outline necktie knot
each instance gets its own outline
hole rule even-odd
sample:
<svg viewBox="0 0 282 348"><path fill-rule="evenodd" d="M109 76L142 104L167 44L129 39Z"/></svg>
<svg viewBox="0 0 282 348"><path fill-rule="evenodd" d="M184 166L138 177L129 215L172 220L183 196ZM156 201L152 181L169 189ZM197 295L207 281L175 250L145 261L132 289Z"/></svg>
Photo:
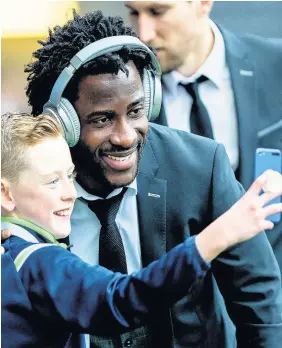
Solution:
<svg viewBox="0 0 282 348"><path fill-rule="evenodd" d="M181 83L181 84L191 96L193 99L194 100L197 96L198 98L198 88L199 84L208 80L207 76L201 75L193 82L192 82L185 84Z"/></svg>
<svg viewBox="0 0 282 348"><path fill-rule="evenodd" d="M114 223L122 200L127 188L123 188L123 190L117 195L107 199L100 199L93 201L89 201L88 204L89 208L95 213L99 220L101 224L101 225L105 225Z"/></svg>
<svg viewBox="0 0 282 348"><path fill-rule="evenodd" d="M196 134L213 139L214 139L212 127L209 115L207 110L200 97L198 88L199 84L209 79L206 76L202 75L197 78L195 82L189 83L185 85L181 84L186 90L192 98L192 105L190 115L190 128L192 133Z"/></svg>

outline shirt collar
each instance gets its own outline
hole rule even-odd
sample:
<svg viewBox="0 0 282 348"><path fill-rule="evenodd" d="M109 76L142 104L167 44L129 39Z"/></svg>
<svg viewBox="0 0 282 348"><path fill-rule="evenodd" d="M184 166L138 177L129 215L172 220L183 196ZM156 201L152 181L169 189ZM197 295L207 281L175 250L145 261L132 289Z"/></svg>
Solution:
<svg viewBox="0 0 282 348"><path fill-rule="evenodd" d="M225 45L223 37L220 31L213 21L210 20L210 25L212 30L214 34L214 45L210 54L202 65L193 75L189 77L185 77L178 72L177 71L173 71L167 74L163 75L164 88L173 95L177 95L177 86L181 83L185 84L190 83L195 81L199 76L204 75L218 87L220 87L222 80L225 76L227 64L226 63L225 49Z"/></svg>
<svg viewBox="0 0 282 348"><path fill-rule="evenodd" d="M89 193L76 181L74 181L74 184L77 191L77 198L82 198L86 200L92 200L103 199L103 198ZM135 196L137 195L137 182L136 177L133 182L125 187L127 187L129 189L126 191L130 193L130 195ZM117 195L122 191L122 188L118 188L114 190L105 198L107 199Z"/></svg>

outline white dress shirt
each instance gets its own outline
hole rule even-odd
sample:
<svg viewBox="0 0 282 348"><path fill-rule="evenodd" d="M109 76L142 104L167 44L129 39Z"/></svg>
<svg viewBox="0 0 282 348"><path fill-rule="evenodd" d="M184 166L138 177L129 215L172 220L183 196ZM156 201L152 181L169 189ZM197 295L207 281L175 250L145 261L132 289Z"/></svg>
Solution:
<svg viewBox="0 0 282 348"><path fill-rule="evenodd" d="M163 101L169 127L186 131L190 131L190 115L192 104L192 98L180 83L187 84L195 81L199 76L204 75L209 79L199 84L199 95L209 114L213 130L214 137L217 142L224 144L232 166L235 171L238 167L239 159L238 128L233 90L232 88L230 74L226 61L224 41L222 35L216 26L211 20L211 26L215 38L214 45L210 54L203 64L193 75L188 78L175 71L163 76Z"/></svg>
<svg viewBox="0 0 282 348"><path fill-rule="evenodd" d="M78 198L75 203L74 210L71 217L71 226L70 243L74 245L71 250L75 254L77 255L86 262L92 265L98 264L99 238L101 226L100 222L96 215L89 209L87 203L79 198L90 200L102 199L102 198L88 193L76 182L75 182ZM116 219L116 222L119 229L125 250L128 272L129 274L142 268L138 218L137 209L137 203L136 199L137 193L137 184L135 179L128 187L119 208ZM106 198L112 197L120 193L122 189L119 188L110 193Z"/></svg>

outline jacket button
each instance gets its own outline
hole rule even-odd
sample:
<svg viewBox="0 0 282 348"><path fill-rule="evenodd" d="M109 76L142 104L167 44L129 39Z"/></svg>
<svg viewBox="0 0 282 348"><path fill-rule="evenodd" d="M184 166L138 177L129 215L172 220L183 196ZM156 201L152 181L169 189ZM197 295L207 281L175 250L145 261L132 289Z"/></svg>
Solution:
<svg viewBox="0 0 282 348"><path fill-rule="evenodd" d="M124 342L124 346L127 347L128 347L132 346L133 342L133 340L131 339L126 339Z"/></svg>

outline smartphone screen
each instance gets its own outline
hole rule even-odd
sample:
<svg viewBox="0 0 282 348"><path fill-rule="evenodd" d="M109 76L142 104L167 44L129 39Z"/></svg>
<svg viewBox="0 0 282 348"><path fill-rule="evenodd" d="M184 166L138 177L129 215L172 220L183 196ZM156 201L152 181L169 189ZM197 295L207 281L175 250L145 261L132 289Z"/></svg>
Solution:
<svg viewBox="0 0 282 348"><path fill-rule="evenodd" d="M259 176L265 171L269 169L270 169L280 172L278 173L282 173L282 162L281 151L277 149L258 148L256 151L255 164L255 179ZM275 222L279 222L281 218L281 213L275 213L277 214L270 215L267 219L275 223ZM267 204L267 205L275 203L280 203L281 201L281 196L279 196L274 199Z"/></svg>

